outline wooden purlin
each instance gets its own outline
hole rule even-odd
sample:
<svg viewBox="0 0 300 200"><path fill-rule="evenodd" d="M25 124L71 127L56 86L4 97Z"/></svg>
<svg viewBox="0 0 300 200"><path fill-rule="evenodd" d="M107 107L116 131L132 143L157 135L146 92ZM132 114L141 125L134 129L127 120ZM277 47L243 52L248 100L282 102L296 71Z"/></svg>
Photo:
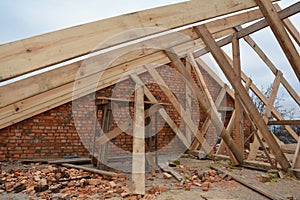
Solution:
<svg viewBox="0 0 300 200"><path fill-rule="evenodd" d="M106 66L99 67L99 63L89 63L89 66L83 71L81 67L83 75L77 77L77 73L83 61L79 61L60 68L56 69L9 84L5 86L0 87L0 94L6 94L5 96L1 96L2 100L0 103L0 108L22 100L63 85L74 82L76 78L78 80L103 71ZM137 59L142 59L142 57L149 56L149 61L153 60L153 55L157 55L159 58L159 50L155 49L145 49L144 46L152 46L159 43L159 48L173 48L180 56L182 51L185 53L193 48L193 46L199 48L198 44L202 43L197 42L199 37L192 28L180 31L177 33L171 33L157 38L151 39L139 44L133 45L127 48L120 48L115 51L111 51L99 58L113 57L111 54L118 56L124 53L131 52L116 61L108 68L112 68ZM214 36L218 38L224 37L227 33L222 31L229 29L231 30L236 26L259 18L263 15L257 10L247 12L211 22L206 23L210 31L219 35ZM24 90L23 85L26 85L28 89ZM10 96L14 96L14 98L9 98ZM96 60L96 58L90 58L91 59Z"/></svg>
<svg viewBox="0 0 300 200"><path fill-rule="evenodd" d="M186 2L142 11L102 20L42 35L6 44L0 45L0 52L1 80L3 80L33 71L53 64L62 62L66 60L90 53L92 51L109 47L156 33L190 24L212 18L223 15L250 8L256 6L255 2L251 0L233 0L220 4L218 0L204 0L202 1L194 0ZM127 30L142 29L135 36L125 37ZM112 41L108 40L111 36L122 33L124 34ZM143 29L146 27L151 27L148 29Z"/></svg>
<svg viewBox="0 0 300 200"><path fill-rule="evenodd" d="M2 128L18 122L68 102L72 100L72 93L74 85L74 79L81 62L69 64L60 69L57 69L35 76L4 86L0 87L0 94L6 94L0 104L4 105L6 97L14 95L17 98L9 98L7 99L11 104L0 109L2 114L0 121L0 128ZM159 63L163 65L169 62L168 58L161 52L153 53L152 51L143 51L141 54L146 56L130 61L130 58L136 54L131 54L128 58L116 63L119 69L117 69L113 66L112 68L107 70L107 73L111 71L113 77L105 79L101 81L101 85L96 88L101 89L115 83L119 78L126 68L124 68L127 64L130 68L134 65L139 66L152 62ZM225 35L227 33L222 30L225 28L232 27L238 24L244 23L261 17L263 15L256 10L255 10L221 19L207 23L211 30L217 34L221 33L218 37L224 36L223 31ZM97 74L92 74L92 72L99 72L99 68L95 67L98 71L92 68L91 71L84 72L81 82L87 85L85 90L83 86L77 93L77 97L86 95L94 91L93 87L90 86L96 83L98 80ZM24 93L22 92L26 90L18 90L26 84L30 90ZM182 49L191 50L183 45ZM190 48L196 44L194 43L190 43ZM136 52L138 56L140 52ZM19 96L23 94L27 96ZM180 46L178 50L180 53ZM177 48L174 47L175 51Z"/></svg>
<svg viewBox="0 0 300 200"><path fill-rule="evenodd" d="M287 32L276 10L270 1L260 0L255 0L256 2L259 6L269 25L286 56L299 81L300 81L300 58L299 54Z"/></svg>
<svg viewBox="0 0 300 200"><path fill-rule="evenodd" d="M263 135L270 148L283 169L283 170L287 171L290 166L290 164L285 156L280 149L280 147L272 135L267 126L261 119L261 117L250 97L242 84L238 81L239 79L234 72L222 51L209 32L207 28L203 25L204 26L198 26L197 29L198 32L201 36L206 45L209 49L215 59L229 81L235 90L241 97L243 104L251 116L253 116L253 119L256 125Z"/></svg>

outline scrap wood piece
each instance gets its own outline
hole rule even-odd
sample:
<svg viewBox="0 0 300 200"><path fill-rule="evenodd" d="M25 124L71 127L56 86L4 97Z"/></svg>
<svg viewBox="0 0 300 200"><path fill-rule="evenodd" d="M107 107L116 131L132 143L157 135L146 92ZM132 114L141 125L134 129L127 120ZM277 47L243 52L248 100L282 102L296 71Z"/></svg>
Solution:
<svg viewBox="0 0 300 200"><path fill-rule="evenodd" d="M63 166L71 168L81 169L87 171L103 175L108 176L118 176L118 174L114 172L110 172L102 170L92 168L88 167L75 165L66 163L62 164L62 166Z"/></svg>
<svg viewBox="0 0 300 200"><path fill-rule="evenodd" d="M65 159L51 160L46 162L49 164L61 164L65 163L74 164L90 164L91 162L91 158L71 158L69 159Z"/></svg>
<svg viewBox="0 0 300 200"><path fill-rule="evenodd" d="M219 171L223 173L223 174L227 174L227 175L232 177L233 179L242 184L267 197L274 200L287 200L287 198L276 193L277 192L267 190L267 189L263 187L258 185L251 181L242 177L229 172L220 168L221 167L214 166L210 166L211 168Z"/></svg>
<svg viewBox="0 0 300 200"><path fill-rule="evenodd" d="M158 165L161 169L163 171L169 173L175 177L178 181L182 181L183 179L183 177L177 172L170 167L164 164L158 164Z"/></svg>

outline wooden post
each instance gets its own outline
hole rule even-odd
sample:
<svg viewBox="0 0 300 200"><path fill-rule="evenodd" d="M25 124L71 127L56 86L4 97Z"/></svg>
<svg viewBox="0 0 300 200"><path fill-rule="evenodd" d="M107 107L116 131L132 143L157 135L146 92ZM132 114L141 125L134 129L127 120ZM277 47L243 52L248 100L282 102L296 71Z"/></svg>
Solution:
<svg viewBox="0 0 300 200"><path fill-rule="evenodd" d="M191 109L192 111L192 104L191 106L192 100L192 93L189 87L188 86L187 84L185 90L186 91L185 106L187 114L191 116L192 119L192 114ZM185 135L187 139L187 140L190 144L192 139L192 134L190 130L186 124L185 129ZM188 72L191 76L191 65L188 61L186 64L187 73Z"/></svg>
<svg viewBox="0 0 300 200"><path fill-rule="evenodd" d="M135 104L134 108L135 122L133 132L133 144L132 167L132 177L134 192L136 194L145 194L145 129L144 124L145 126L144 111L144 87L139 85L137 85L137 87L135 91Z"/></svg>
<svg viewBox="0 0 300 200"><path fill-rule="evenodd" d="M236 91L235 93L235 115L236 113L235 121L235 125L236 143L241 152L244 152L244 140L243 121L243 111L242 106L240 101L240 97L238 93ZM233 67L234 71L239 78L240 76L241 77L241 68L240 55L240 51L239 38L238 40L237 35L236 32L233 36L232 44L233 58ZM240 83L241 81L241 79L240 77L239 81Z"/></svg>
<svg viewBox="0 0 300 200"><path fill-rule="evenodd" d="M284 27L284 26L276 10L270 1L262 0L255 0L262 12L270 26L281 47L283 50L293 69L300 82L300 57L288 34Z"/></svg>
<svg viewBox="0 0 300 200"><path fill-rule="evenodd" d="M201 35L202 39L211 52L216 61L231 84L237 93L241 96L241 100L248 112L253 118L255 124L264 136L264 137L275 156L277 160L286 172L290 166L289 162L281 150L279 145L269 130L267 125L263 120L258 111L244 87L241 82L239 82L240 78L236 75L219 46L216 43L214 39L204 24L196 28L197 32Z"/></svg>
<svg viewBox="0 0 300 200"><path fill-rule="evenodd" d="M110 107L109 109L110 105L109 104L105 104L103 105L102 114L102 119L101 123L102 129L102 135L106 134L110 129L112 125L112 113ZM102 169L106 169L108 164L107 161L107 157L108 143L105 143L100 145L99 150L98 159L97 168Z"/></svg>

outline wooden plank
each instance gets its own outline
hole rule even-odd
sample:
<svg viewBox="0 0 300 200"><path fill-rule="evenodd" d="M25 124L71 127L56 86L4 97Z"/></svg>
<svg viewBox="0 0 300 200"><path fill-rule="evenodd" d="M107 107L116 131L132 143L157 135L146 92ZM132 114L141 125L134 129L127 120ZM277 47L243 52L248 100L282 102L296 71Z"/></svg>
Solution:
<svg viewBox="0 0 300 200"><path fill-rule="evenodd" d="M2 107L32 96L74 81L79 68L82 63L83 62L79 61L60 68L35 76L1 87L0 88L0 94L2 100L0 103L0 107ZM195 45L193 41L189 42L187 41L199 38L194 32L192 28L183 30L178 33L172 33L152 39L146 41L141 44L130 45L130 47L119 48L104 54L102 57L112 57L111 54L119 56L123 52L131 52L123 56L116 61L114 63L110 68L126 63L139 58L159 52L155 49L149 49L145 50L142 46L152 46L157 43L158 40L163 41L161 48L168 48L180 45L180 49L175 48L177 53L184 52L191 50ZM262 15L259 10L249 11L249 12L236 15L217 20L207 23L207 25L212 33L222 33L215 38L223 37L229 34L221 32L229 28L232 28L243 23L262 17ZM89 70L83 71L83 77L76 77L80 79L95 73L99 73L105 69L100 68L98 63L94 66L91 62L91 66L85 68ZM23 85L26 85L26 89L24 89ZM9 96L14 96L14 98L9 98ZM177 37L180 35L184 37ZM106 67L102 64L103 68ZM1 95L2 94L8 94L6 95Z"/></svg>
<svg viewBox="0 0 300 200"><path fill-rule="evenodd" d="M135 94L135 100L136 100L134 108L134 123L133 134L133 141L132 164L132 179L134 191L135 194L145 194L145 166L146 168L145 161L145 130L144 107L144 86L136 85Z"/></svg>
<svg viewBox="0 0 300 200"><path fill-rule="evenodd" d="M74 158L70 159L65 159L51 160L46 163L53 164L60 164L64 163L75 164L90 164L91 162L91 158Z"/></svg>
<svg viewBox="0 0 300 200"><path fill-rule="evenodd" d="M225 56L205 26L198 26L197 29L202 38L206 45L210 50L213 56L222 70L225 75L237 93L241 96L241 100L248 112L253 118L255 124L263 135L265 139L275 156L277 160L285 171L291 166L288 161L282 152L277 142L274 138L272 134L269 130L266 124L261 118L261 117L250 97L241 82L239 82L239 77L235 73L232 68L230 64L227 60Z"/></svg>
<svg viewBox="0 0 300 200"><path fill-rule="evenodd" d="M115 177L119 175L118 174L114 172L110 172L97 169L83 166L76 165L64 163L63 165L62 163L62 166L69 167L69 168L82 169L82 170L90 172L99 174L107 176Z"/></svg>
<svg viewBox="0 0 300 200"><path fill-rule="evenodd" d="M244 39L253 49L260 57L262 59L272 72L275 76L277 74L278 70L276 67L268 57L258 45L250 36L245 36ZM299 106L300 106L300 98L297 93L285 78L283 76L281 81L283 85L287 91ZM241 30L240 26L236 28L239 30Z"/></svg>
<svg viewBox="0 0 300 200"><path fill-rule="evenodd" d="M241 104L240 97L238 93L235 93L235 115L236 113L235 122L235 134L236 136L235 141L237 145L241 152L244 152L244 133L243 129L244 125L243 120L243 108ZM233 60L233 69L235 73L238 77L241 77L241 67L240 53L240 49L239 38L238 40L236 32L233 36L232 44ZM241 78L240 78L239 82L241 82Z"/></svg>
<svg viewBox="0 0 300 200"><path fill-rule="evenodd" d="M186 92L185 97L186 95L185 100L185 107L187 114L191 116L192 119L192 92L188 86L186 84L185 90ZM186 125L185 130L185 134L187 139L190 144L191 144L192 140L192 133L188 127ZM191 75L192 69L190 62L187 62L186 65L187 72Z"/></svg>
<svg viewBox="0 0 300 200"><path fill-rule="evenodd" d="M162 164L159 164L159 168L160 167L162 171L167 172L173 175L178 181L182 181L183 179L183 177L177 172L170 167L166 165Z"/></svg>
<svg viewBox="0 0 300 200"><path fill-rule="evenodd" d="M237 38L240 39L244 37L262 29L268 26L268 21L267 23L266 19L263 19L237 32ZM298 2L286 8L279 12L279 15L280 19L285 19L293 15L297 14L300 10L300 2ZM224 46L230 43L231 43L233 36L231 35L217 42L217 45L220 47ZM209 50L207 47L200 50L194 52L194 57L197 58L209 52Z"/></svg>
<svg viewBox="0 0 300 200"><path fill-rule="evenodd" d="M158 111L163 118L174 132L175 132L178 137L186 147L187 148L189 148L190 144L190 142L189 142L181 131L170 117L167 113L165 109L163 108L158 109ZM144 91L147 98L152 101L158 103L157 99L154 96L150 91L144 84L142 80L135 74L131 74L130 77L134 80L136 84L143 85L144 87Z"/></svg>
<svg viewBox="0 0 300 200"><path fill-rule="evenodd" d="M37 82L40 87L37 92L41 92L41 88L46 88L43 90L49 90L43 94L39 94L35 96L17 102L1 109L3 120L0 124L1 128L13 124L40 113L55 107L71 101L72 97L72 91L74 86L72 82L68 84L68 76L64 76L63 83L59 82L60 79L52 80L51 84L57 83L57 85L52 85L54 89L44 80L48 80L47 77L57 77L52 75L48 73L46 77L41 77L40 81L38 81L32 77L26 80L26 82L19 81L16 83L21 84L14 87L15 88L21 88L25 85L31 86L29 85ZM136 61L133 61L127 64L129 67L134 65L138 66L143 65L143 61L149 63L152 58L154 62L163 64L167 64L168 60L163 53L163 57L159 58L160 52L153 54L149 57L141 58ZM243 15L238 15L223 19L217 21L222 24L222 23L226 24L223 26L230 26L230 23L225 23L228 21L234 22L235 20L238 21L232 24L233 25L241 19L251 21L251 17L256 18L256 14L252 15L252 10ZM96 88L100 89L115 83L118 78L115 74L116 77L101 81L101 85ZM90 86L94 84L91 80L99 81L97 75L95 77L91 75L81 81L85 83ZM7 96L11 96L8 94L13 91L19 91L17 90L12 90L11 84L9 84L6 92L1 92L0 94L7 94ZM81 96L88 94L94 90L93 88L90 90L86 89L82 91ZM33 95L36 87L31 87L31 88L26 95L31 96ZM68 67L69 65L64 67L66 74L73 74ZM224 28L220 26L210 26L214 27L214 31L222 30ZM108 70L108 72L113 71L111 75L117 73L116 67ZM119 66L122 74L122 72L127 71L126 68ZM102 76L109 76L109 73L106 73ZM64 74L61 71L57 74ZM206 25L215 24L213 23L209 23ZM8 98L11 100L16 98ZM78 94L77 98L81 97ZM145 51L143 49L142 55ZM249 19L247 16L251 16ZM84 73L84 77L87 73ZM23 96L19 98L25 98ZM100 68L97 66L98 70ZM73 65L76 67L76 64ZM58 85L63 84L60 86Z"/></svg>
<svg viewBox="0 0 300 200"><path fill-rule="evenodd" d="M215 102L216 107L218 108L222 102L222 101L224 98L226 94L226 89L224 88L222 88L218 95L218 96ZM207 117L204 122L200 130L200 132L205 133L208 131L209 127L210 126L212 122L210 118L208 117ZM195 138L191 145L190 150L194 150L198 149L199 145L198 139L197 141Z"/></svg>
<svg viewBox="0 0 300 200"><path fill-rule="evenodd" d="M229 172L216 166L211 166L211 168L221 172L225 174L226 174L231 177L235 180L249 188L250 188L259 193L271 199L276 200L287 200L287 198L276 193L276 192L268 190L262 186L258 185L251 181L242 177Z"/></svg>
<svg viewBox="0 0 300 200"><path fill-rule="evenodd" d="M297 145L297 143L292 143L294 144L284 144L280 146L282 151L285 153L291 154L295 154L296 149Z"/></svg>
<svg viewBox="0 0 300 200"><path fill-rule="evenodd" d="M256 6L255 2L248 0L233 0L224 4L220 4L218 0L210 0L200 1L195 0L176 4L142 11L93 22L54 32L6 44L0 46L0 61L2 80L3 80L57 63L97 50L109 47L156 33L201 21L214 17L250 8ZM124 31L138 29L141 31L136 32L135 36L125 36ZM123 33L123 35L110 40L111 36ZM158 27L156 28L143 29L146 27Z"/></svg>
<svg viewBox="0 0 300 200"><path fill-rule="evenodd" d="M300 125L300 120L279 120L277 121L268 121L268 125Z"/></svg>
<svg viewBox="0 0 300 200"><path fill-rule="evenodd" d="M211 70L209 66L208 66L199 58L195 60L197 61L197 63L216 81L219 85L223 87L224 86L224 82L217 76L215 72ZM253 92L260 98L260 100L266 104L267 103L267 99L266 98L263 94L255 85L252 82L250 87ZM288 126L284 126L284 127L293 138L297 141L298 141L298 136L292 128ZM284 120L284 118L273 106L272 111L272 115L278 120ZM233 91L227 87L227 93L234 99L235 99ZM248 82L246 81L249 80L249 76L248 78L242 71L242 78L244 82Z"/></svg>
<svg viewBox="0 0 300 200"><path fill-rule="evenodd" d="M300 140L298 140L298 143L295 150L295 153L293 161L292 166L293 169L297 169L300 170Z"/></svg>
<svg viewBox="0 0 300 200"><path fill-rule="evenodd" d="M300 58L299 54L287 32L276 10L270 1L260 0L255 0L256 2L259 6L269 25L286 56L292 67L299 81L300 81Z"/></svg>
<svg viewBox="0 0 300 200"><path fill-rule="evenodd" d="M299 46L300 46L300 34L296 27L293 24L290 19L289 20L288 18L283 20L284 25L294 39ZM278 4L273 4L273 5L277 12L281 11L282 10Z"/></svg>

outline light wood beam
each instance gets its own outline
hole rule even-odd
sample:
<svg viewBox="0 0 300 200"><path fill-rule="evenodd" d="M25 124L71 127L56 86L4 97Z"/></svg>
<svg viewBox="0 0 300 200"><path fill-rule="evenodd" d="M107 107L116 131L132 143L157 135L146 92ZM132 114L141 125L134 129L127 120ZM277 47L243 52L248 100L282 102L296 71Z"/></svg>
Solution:
<svg viewBox="0 0 300 200"><path fill-rule="evenodd" d="M198 26L197 29L201 36L203 41L209 49L225 75L237 93L241 96L241 100L248 112L253 118L256 125L263 135L269 145L277 160L286 172L290 166L290 164L287 159L283 153L280 149L280 147L269 130L267 126L261 117L250 97L241 82L239 82L239 77L235 73L226 58L222 51L213 38L205 26Z"/></svg>
<svg viewBox="0 0 300 200"><path fill-rule="evenodd" d="M145 194L145 139L145 130L144 107L144 86L142 86L136 85L135 95L135 99L134 114L135 115L133 133L133 142L132 165L132 177L134 192L132 193L139 194Z"/></svg>
<svg viewBox="0 0 300 200"><path fill-rule="evenodd" d="M81 70L82 75L77 77L77 73L82 63L81 61L56 69L31 77L0 87L0 97L1 97L0 107L3 107L46 91L72 82L77 78L78 80L96 73L100 73L107 67L102 63L97 62L93 63L91 60L97 61L97 57L89 58L89 63L85 70ZM143 57L148 56L149 61L153 59L153 55L159 55L159 50L155 49L145 49L144 46L153 46L153 44L159 44L160 48L168 48L173 47L174 49L179 55L184 54L194 48L198 48L203 42L198 40L199 36L193 31L193 27L179 32L177 33L172 33L145 41L145 42L118 49L104 54L105 55L98 56L99 60L116 57L119 57L109 68L113 68L128 62L132 62ZM206 23L210 31L216 34L215 37L220 38L230 34L225 32L227 28L232 32L231 28L249 21L253 20L262 16L259 10L256 10L232 16ZM120 58L120 57L124 52L128 53ZM10 96L14 96L14 98L10 98ZM24 84L27 87L24 89ZM1 73L1 67L0 69L0 75Z"/></svg>
<svg viewBox="0 0 300 200"><path fill-rule="evenodd" d="M299 137L298 143L296 147L296 149L292 165L293 170L294 169L300 169L300 139Z"/></svg>
<svg viewBox="0 0 300 200"><path fill-rule="evenodd" d="M300 57L292 41L284 27L284 26L276 10L270 1L260 0L255 0L256 2L259 6L262 12L270 26L275 36L291 65L299 81L300 81Z"/></svg>
<svg viewBox="0 0 300 200"><path fill-rule="evenodd" d="M278 70L276 67L268 57L258 45L250 36L247 36L243 38L246 41L265 63L275 76L278 71ZM300 106L300 98L297 93L289 83L285 77L283 75L282 80L282 84L290 95L299 106ZM238 31L239 30L242 28L238 27Z"/></svg>
<svg viewBox="0 0 300 200"><path fill-rule="evenodd" d="M240 39L244 37L262 29L266 27L268 27L268 23L266 19L263 19L237 32L237 38ZM285 19L293 15L297 14L300 10L300 2L298 2L293 5L290 6L279 12L279 15L280 19ZM230 35L221 40L217 42L217 45L220 47L224 46L232 42L233 35ZM207 48L204 48L195 52L194 53L194 57L197 58L209 52L209 48L205 47Z"/></svg>
<svg viewBox="0 0 300 200"><path fill-rule="evenodd" d="M102 20L57 31L10 43L4 44L0 46L0 52L1 80L3 80L57 63L101 49L106 48L146 36L194 23L218 16L227 14L246 9L256 6L256 3L251 0L233 0L226 3L219 3L219 0L204 0L202 1L194 0L185 2L124 15ZM137 29L134 35L130 35L127 31ZM113 39L108 39L116 35L120 36Z"/></svg>
<svg viewBox="0 0 300 200"><path fill-rule="evenodd" d="M300 46L300 34L296 27L294 25L289 18L283 20L284 25L289 32L292 36L298 45ZM275 8L277 12L278 12L282 10L280 6L277 4L273 4L273 5Z"/></svg>
<svg viewBox="0 0 300 200"><path fill-rule="evenodd" d="M236 143L241 152L244 152L244 135L243 124L244 126L243 119L243 111L241 103L239 94L235 92L235 111L236 115L235 120L235 127ZM240 48L239 39L237 39L237 34L235 34L234 33L232 42L233 62L233 69L236 75L239 77L241 77L241 68L240 53ZM241 82L241 78L239 80L239 82Z"/></svg>

